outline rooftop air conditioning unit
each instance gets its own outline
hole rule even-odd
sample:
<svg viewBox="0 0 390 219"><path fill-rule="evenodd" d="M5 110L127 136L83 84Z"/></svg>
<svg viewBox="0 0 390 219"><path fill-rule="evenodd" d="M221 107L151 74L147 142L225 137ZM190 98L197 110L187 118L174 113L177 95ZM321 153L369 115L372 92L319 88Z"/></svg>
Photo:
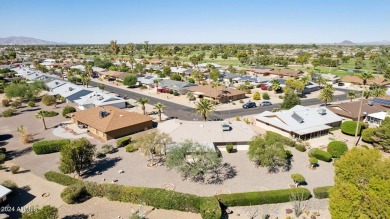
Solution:
<svg viewBox="0 0 390 219"><path fill-rule="evenodd" d="M373 101L369 101L366 103L370 106L373 106L374 105Z"/></svg>
<svg viewBox="0 0 390 219"><path fill-rule="evenodd" d="M326 113L326 109L322 108L320 108L316 111L321 115L325 115Z"/></svg>

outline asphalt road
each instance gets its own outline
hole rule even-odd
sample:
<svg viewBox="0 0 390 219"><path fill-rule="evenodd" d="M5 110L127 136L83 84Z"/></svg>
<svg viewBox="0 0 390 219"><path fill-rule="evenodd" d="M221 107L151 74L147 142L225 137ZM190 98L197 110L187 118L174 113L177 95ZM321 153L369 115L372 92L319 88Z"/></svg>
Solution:
<svg viewBox="0 0 390 219"><path fill-rule="evenodd" d="M148 98L150 100L149 103L153 105L159 102L165 105L164 113L169 117L176 117L182 120L201 120L201 117L199 115L195 115L193 108L178 104L168 101L144 95L134 92L130 90L126 90L113 86L109 85L105 85L105 90L111 92L118 94L122 96L126 96L131 99L136 99L144 97ZM247 109L238 109L219 111L215 111L211 116L210 114L209 119L222 119L231 118L239 116L241 117L244 116L256 114L266 111L270 111L274 108L280 108L280 104L275 104L270 106L259 106L255 108ZM323 103L316 98L307 99L303 98L301 101L301 105L306 106L317 105ZM346 100L347 98L346 93L339 95L337 95L333 98L337 101ZM96 87L100 84L92 81L89 84ZM347 89L335 89L342 91L347 91Z"/></svg>

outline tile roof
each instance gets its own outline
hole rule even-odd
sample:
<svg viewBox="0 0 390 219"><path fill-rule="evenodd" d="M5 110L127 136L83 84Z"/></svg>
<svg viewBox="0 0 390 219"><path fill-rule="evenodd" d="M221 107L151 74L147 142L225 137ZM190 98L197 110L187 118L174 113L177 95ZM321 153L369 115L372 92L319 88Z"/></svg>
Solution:
<svg viewBox="0 0 390 219"><path fill-rule="evenodd" d="M108 132L127 127L154 120L149 116L143 115L135 112L131 112L114 107L110 106L105 106L103 107L97 107L80 111L74 112L72 118L78 121L94 128L103 132ZM108 115L102 118L100 116L100 111L104 111L108 112Z"/></svg>
<svg viewBox="0 0 390 219"><path fill-rule="evenodd" d="M357 119L358 117L360 105L360 101L354 101L352 102L347 102L338 104L334 104L327 106L328 109L337 114L341 116L353 119ZM368 104L370 100L364 99L362 104L362 108L360 116L364 116L364 112L365 113L369 114L379 112L386 111L389 109L379 104L372 101L370 101L374 104L372 106L368 105Z"/></svg>

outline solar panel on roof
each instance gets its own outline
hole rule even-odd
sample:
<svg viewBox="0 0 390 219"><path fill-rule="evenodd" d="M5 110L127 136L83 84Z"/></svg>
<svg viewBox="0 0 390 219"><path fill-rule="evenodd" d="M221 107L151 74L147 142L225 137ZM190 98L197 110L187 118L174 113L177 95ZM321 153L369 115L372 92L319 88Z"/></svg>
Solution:
<svg viewBox="0 0 390 219"><path fill-rule="evenodd" d="M303 123L304 122L303 118L299 116L299 115L294 112L292 115L292 119L293 118L299 123Z"/></svg>

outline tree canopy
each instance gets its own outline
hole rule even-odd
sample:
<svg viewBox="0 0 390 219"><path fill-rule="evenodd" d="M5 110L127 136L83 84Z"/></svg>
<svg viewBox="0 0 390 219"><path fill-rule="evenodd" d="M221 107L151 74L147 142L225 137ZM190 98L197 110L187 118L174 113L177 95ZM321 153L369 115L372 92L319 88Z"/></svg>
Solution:
<svg viewBox="0 0 390 219"><path fill-rule="evenodd" d="M335 164L335 186L330 191L329 207L332 218L338 219L351 218L390 218L390 187L388 186L390 182L390 160L382 157L379 151L370 149L358 148L354 148L343 156Z"/></svg>
<svg viewBox="0 0 390 219"><path fill-rule="evenodd" d="M300 104L301 101L298 95L294 92L289 92L284 95L283 102L281 104L281 108L284 109L289 109L295 106Z"/></svg>
<svg viewBox="0 0 390 219"><path fill-rule="evenodd" d="M382 122L380 126L373 132L373 134L372 138L374 142L374 146L375 146L388 152L390 151L390 117L386 117Z"/></svg>
<svg viewBox="0 0 390 219"><path fill-rule="evenodd" d="M135 86L138 80L136 76L134 75L130 75L126 76L123 80L123 84L126 85L130 87Z"/></svg>

